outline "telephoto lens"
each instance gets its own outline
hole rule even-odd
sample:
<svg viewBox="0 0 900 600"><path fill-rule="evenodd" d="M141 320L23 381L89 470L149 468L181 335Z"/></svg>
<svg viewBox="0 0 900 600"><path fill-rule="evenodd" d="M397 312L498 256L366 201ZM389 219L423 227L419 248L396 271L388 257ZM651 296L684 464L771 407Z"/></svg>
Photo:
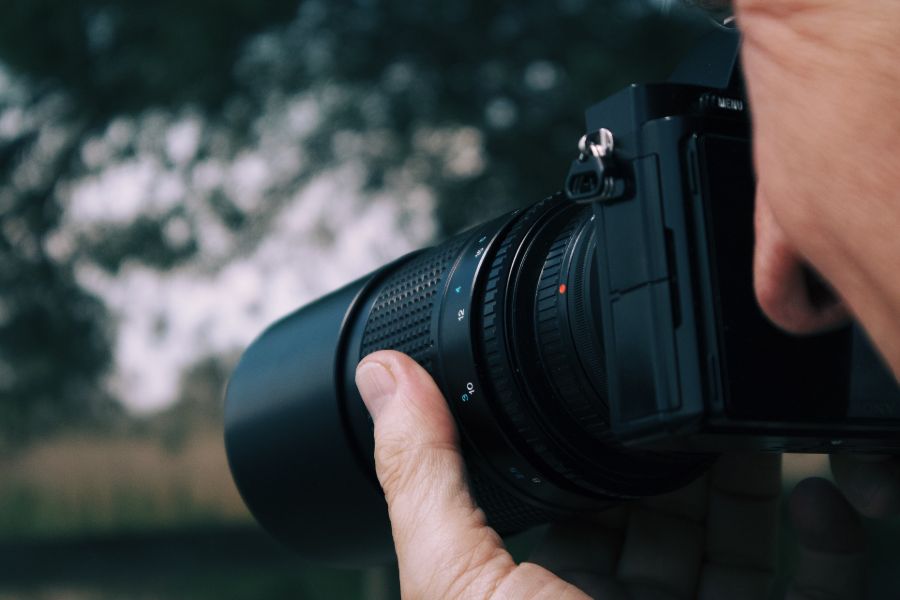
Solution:
<svg viewBox="0 0 900 600"><path fill-rule="evenodd" d="M228 385L225 409L225 441L232 473L244 500L258 521L271 533L310 559L346 565L378 564L394 558L386 506L374 471L372 423L354 384L355 367L363 357L382 348L408 353L434 377L457 420L471 488L489 523L501 534L513 533L562 517L600 509L613 502L675 490L699 475L709 464L708 456L625 449L609 437L606 383L596 268L597 233L590 208L555 196L455 236L439 246L413 253L289 315L266 330L245 352Z"/></svg>

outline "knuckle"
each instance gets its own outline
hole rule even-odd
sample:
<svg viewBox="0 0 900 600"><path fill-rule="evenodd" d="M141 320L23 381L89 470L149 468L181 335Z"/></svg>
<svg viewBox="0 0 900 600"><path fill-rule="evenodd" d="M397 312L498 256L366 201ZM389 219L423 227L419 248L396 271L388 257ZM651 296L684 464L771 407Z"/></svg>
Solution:
<svg viewBox="0 0 900 600"><path fill-rule="evenodd" d="M534 600L588 600L587 596L580 590L574 586L564 581L546 569L534 563L525 562L511 569L492 593L487 597L491 600L507 600L512 598Z"/></svg>
<svg viewBox="0 0 900 600"><path fill-rule="evenodd" d="M485 527L481 533L481 538L477 540L461 554L450 558L446 563L445 573L452 574L446 597L455 598L481 598L488 599L493 597L499 585L516 566L494 532Z"/></svg>
<svg viewBox="0 0 900 600"><path fill-rule="evenodd" d="M375 449L375 460L377 475L380 483L386 494L404 486L410 470L409 464L411 460L415 460L415 456L411 451L410 446L401 439L394 439L388 438L377 441Z"/></svg>
<svg viewBox="0 0 900 600"><path fill-rule="evenodd" d="M458 451L453 444L445 444L416 442L402 436L383 436L376 442L375 455L376 469L379 481L389 501L393 496L411 489L419 482L426 482L438 474L447 473L448 460L453 461Z"/></svg>

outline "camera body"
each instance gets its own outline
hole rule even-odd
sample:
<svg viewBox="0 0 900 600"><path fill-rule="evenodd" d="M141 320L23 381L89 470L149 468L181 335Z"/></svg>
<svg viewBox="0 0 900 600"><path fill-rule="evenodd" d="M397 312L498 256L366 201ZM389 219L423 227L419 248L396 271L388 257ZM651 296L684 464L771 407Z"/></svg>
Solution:
<svg viewBox="0 0 900 600"><path fill-rule="evenodd" d="M851 395L851 328L803 338L782 333L767 320L754 300L752 264L755 180L750 135L750 116L737 61L737 32L721 32L707 40L674 78L705 79L715 87L676 82L631 87L586 111L587 131L606 130L616 141L608 161L624 182L612 199L570 192L570 197L593 206L600 276L600 306L607 363L611 433L622 444L670 451L705 451L748 450L827 453L836 451L895 452L900 448L900 405L897 393L876 399ZM568 183L585 169L575 162Z"/></svg>
<svg viewBox="0 0 900 600"><path fill-rule="evenodd" d="M676 490L706 470L717 452L735 449L773 451L894 451L900 442L900 400L855 401L850 393L850 329L796 339L771 326L757 307L752 285L754 186L749 113L738 66L738 33L721 30L705 41L667 83L633 86L587 110L587 135L565 181L564 192L464 232L437 246L408 255L273 323L245 352L228 383L225 406L225 445L235 482L251 512L269 532L309 558L348 565L372 564L393 559L388 512L374 471L372 423L353 381L357 363L375 350L394 349L410 355L435 378L457 422L471 488L490 525L503 535L561 518L595 511L616 502Z"/></svg>

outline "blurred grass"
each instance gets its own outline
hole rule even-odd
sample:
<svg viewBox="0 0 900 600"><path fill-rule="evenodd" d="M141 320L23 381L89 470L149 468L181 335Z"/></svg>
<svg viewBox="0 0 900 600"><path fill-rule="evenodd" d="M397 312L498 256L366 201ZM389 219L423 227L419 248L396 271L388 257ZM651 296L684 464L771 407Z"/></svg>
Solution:
<svg viewBox="0 0 900 600"><path fill-rule="evenodd" d="M239 600L248 599L273 600L339 600L343 599L392 600L400 596L391 593L392 586L386 583L387 576L375 571L341 571L319 567L304 566L275 558L274 564L243 567L232 564L223 564L216 568L209 566L198 570L188 562L180 573L165 572L157 576L155 563L147 563L143 575L126 579L108 573L104 576L94 572L92 578L86 580L46 582L39 581L19 582L13 585L0 584L0 600L117 600L122 598L164 600Z"/></svg>
<svg viewBox="0 0 900 600"><path fill-rule="evenodd" d="M394 568L363 571L340 570L302 562L259 530L253 523L230 479L219 430L192 432L174 444L164 436L149 434L142 437L70 435L42 442L16 454L0 457L0 600L189 600L287 599L304 600L347 599L392 600L400 597ZM900 533L899 521L866 522L872 554L869 598L884 598L887 590L900 590L900 574L895 567ZM785 496L796 482L808 476L828 476L827 457L816 455L792 455L785 458ZM781 522L779 592L773 597L782 598L796 555L795 541L784 502ZM542 536L540 529L509 539L509 548L518 561L525 560Z"/></svg>
<svg viewBox="0 0 900 600"><path fill-rule="evenodd" d="M43 442L0 460L0 540L66 537L193 526L204 524L248 523L250 519L229 474L220 432L209 430L194 433L175 449L157 438L68 436Z"/></svg>
<svg viewBox="0 0 900 600"><path fill-rule="evenodd" d="M46 440L0 458L0 600L117 600L122 598L154 600L191 600L286 599L299 600L356 599L389 600L399 597L393 570L348 571L303 563L255 526L231 480L219 428L193 429L176 440L153 429L143 435L68 435Z"/></svg>
<svg viewBox="0 0 900 600"><path fill-rule="evenodd" d="M70 537L191 527L250 523L251 519L231 479L219 430L208 429L193 432L175 445L158 436L133 437L71 435L44 441L13 455L0 458L0 540ZM827 458L820 455L792 455L785 460L786 485L812 475L827 475Z"/></svg>

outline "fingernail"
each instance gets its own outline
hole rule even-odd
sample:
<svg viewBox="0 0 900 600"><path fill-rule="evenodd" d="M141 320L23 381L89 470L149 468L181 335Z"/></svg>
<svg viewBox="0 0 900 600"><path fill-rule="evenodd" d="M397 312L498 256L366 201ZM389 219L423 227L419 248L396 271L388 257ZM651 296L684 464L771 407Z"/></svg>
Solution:
<svg viewBox="0 0 900 600"><path fill-rule="evenodd" d="M386 404L393 396L398 385L391 371L379 362L372 361L359 364L356 373L355 380L363 400L372 418L377 419L378 415Z"/></svg>

